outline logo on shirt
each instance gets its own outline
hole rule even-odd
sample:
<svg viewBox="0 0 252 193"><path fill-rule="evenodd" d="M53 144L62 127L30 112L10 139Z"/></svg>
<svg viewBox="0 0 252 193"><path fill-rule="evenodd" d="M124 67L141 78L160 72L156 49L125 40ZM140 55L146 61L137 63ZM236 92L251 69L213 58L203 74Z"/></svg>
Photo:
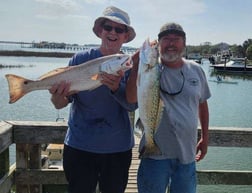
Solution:
<svg viewBox="0 0 252 193"><path fill-rule="evenodd" d="M199 80L195 78L190 78L188 81L191 86L198 86L199 84Z"/></svg>

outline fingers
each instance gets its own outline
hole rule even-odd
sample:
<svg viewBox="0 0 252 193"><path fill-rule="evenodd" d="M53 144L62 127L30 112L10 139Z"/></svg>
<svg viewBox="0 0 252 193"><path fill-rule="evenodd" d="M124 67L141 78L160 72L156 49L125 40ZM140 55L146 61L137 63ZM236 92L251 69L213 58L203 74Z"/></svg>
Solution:
<svg viewBox="0 0 252 193"><path fill-rule="evenodd" d="M105 85L111 90L114 92L115 91L119 88L119 86L121 79L122 78L124 74L123 71L118 71L118 76L105 73L102 73L101 76L102 80L100 81Z"/></svg>
<svg viewBox="0 0 252 193"><path fill-rule="evenodd" d="M156 40L154 40L149 43L151 44L149 45L154 46L158 44L158 41Z"/></svg>
<svg viewBox="0 0 252 193"><path fill-rule="evenodd" d="M204 159L205 155L206 157L207 152L207 148L205 147L201 148L203 147L201 147L197 148L197 150L195 160L198 162L203 159Z"/></svg>
<svg viewBox="0 0 252 193"><path fill-rule="evenodd" d="M58 95L67 96L69 93L70 87L70 83L68 83L64 81L63 81L59 84L54 84L49 90L50 93L54 95Z"/></svg>
<svg viewBox="0 0 252 193"><path fill-rule="evenodd" d="M116 73L121 77L120 80L124 75L124 71L120 70Z"/></svg>
<svg viewBox="0 0 252 193"><path fill-rule="evenodd" d="M204 154L201 152L200 152L196 155L195 160L198 162L203 159L204 159L204 158L206 154Z"/></svg>

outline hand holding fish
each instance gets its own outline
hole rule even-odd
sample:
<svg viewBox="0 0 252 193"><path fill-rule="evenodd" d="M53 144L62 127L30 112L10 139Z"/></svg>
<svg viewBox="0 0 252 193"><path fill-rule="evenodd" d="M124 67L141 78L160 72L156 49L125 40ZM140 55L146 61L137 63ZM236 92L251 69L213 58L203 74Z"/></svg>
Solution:
<svg viewBox="0 0 252 193"><path fill-rule="evenodd" d="M115 92L119 87L120 82L122 77L124 76L124 72L122 71L118 71L117 73L119 74L117 75L110 74L106 73L102 73L101 75L101 79L102 77L101 83L105 85L113 92Z"/></svg>
<svg viewBox="0 0 252 193"><path fill-rule="evenodd" d="M54 105L56 109L60 109L66 106L67 106L68 102L67 96L68 96L73 93L71 91L71 93L69 92L70 88L70 83L68 82L63 81L59 84L54 84L49 90L50 94L52 94L51 99L51 100Z"/></svg>
<svg viewBox="0 0 252 193"><path fill-rule="evenodd" d="M50 94L54 95L63 96L63 97L67 96L70 88L70 83L65 81L63 81L59 84L55 84L52 86L53 87L49 89Z"/></svg>

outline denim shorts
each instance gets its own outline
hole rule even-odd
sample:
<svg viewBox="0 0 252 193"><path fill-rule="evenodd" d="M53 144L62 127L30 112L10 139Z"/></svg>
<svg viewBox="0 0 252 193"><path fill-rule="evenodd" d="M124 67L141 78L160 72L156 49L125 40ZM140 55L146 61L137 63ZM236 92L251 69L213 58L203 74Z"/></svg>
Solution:
<svg viewBox="0 0 252 193"><path fill-rule="evenodd" d="M155 160L153 159L142 159L138 171L138 177L137 181L138 185L138 193L165 193L168 187L170 189L170 193L196 193L196 171L195 162L188 164L182 164L176 159Z"/></svg>

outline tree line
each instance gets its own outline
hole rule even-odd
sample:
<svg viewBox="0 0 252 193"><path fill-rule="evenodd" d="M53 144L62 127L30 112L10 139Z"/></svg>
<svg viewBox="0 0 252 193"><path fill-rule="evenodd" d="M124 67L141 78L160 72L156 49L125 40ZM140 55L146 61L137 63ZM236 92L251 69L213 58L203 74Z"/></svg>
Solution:
<svg viewBox="0 0 252 193"><path fill-rule="evenodd" d="M215 45L211 45L211 43L208 43L202 44L198 46L192 46L188 45L187 48L187 54L190 53L199 53L203 56L209 56L214 55L218 52L220 52L224 50L230 50L234 57L246 57L250 60L252 60L252 39L247 39L249 40L244 41L242 45L238 45L234 44L235 45L229 45L225 43L220 43Z"/></svg>

